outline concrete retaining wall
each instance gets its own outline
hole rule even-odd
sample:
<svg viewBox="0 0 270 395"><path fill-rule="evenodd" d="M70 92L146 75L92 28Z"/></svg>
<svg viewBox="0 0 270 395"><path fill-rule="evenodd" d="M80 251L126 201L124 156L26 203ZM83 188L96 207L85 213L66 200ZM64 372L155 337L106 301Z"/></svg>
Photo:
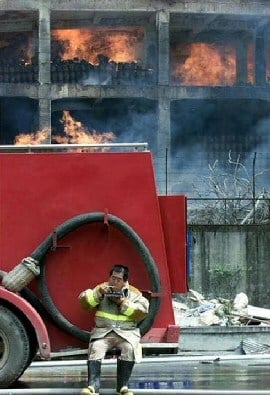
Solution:
<svg viewBox="0 0 270 395"><path fill-rule="evenodd" d="M190 252L189 287L201 293L206 297L215 297L234 298L237 293L244 292L247 294L250 304L260 307L270 308L270 225L226 226L215 226L211 225L203 226L189 225L189 231L192 236L192 240Z"/></svg>
<svg viewBox="0 0 270 395"><path fill-rule="evenodd" d="M241 341L245 339L250 339L260 344L266 344L270 346L270 327L247 326L249 327L195 327L181 328L179 348L179 352L198 352L202 351L206 352L217 351L235 351L239 348L241 348Z"/></svg>

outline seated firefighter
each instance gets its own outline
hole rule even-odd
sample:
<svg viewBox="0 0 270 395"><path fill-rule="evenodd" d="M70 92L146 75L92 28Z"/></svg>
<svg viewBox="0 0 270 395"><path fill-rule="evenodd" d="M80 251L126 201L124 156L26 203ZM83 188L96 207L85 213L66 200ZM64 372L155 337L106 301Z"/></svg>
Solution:
<svg viewBox="0 0 270 395"><path fill-rule="evenodd" d="M135 362L139 362L140 339L141 339L140 331L137 324L147 315L149 307L149 302L138 289L128 283L129 271L128 267L121 265L114 265L110 271L110 275L108 281L98 285L93 289L87 289L79 295L79 300L82 306L91 309L96 309L95 316L95 326L91 333L88 352L88 386L81 391L81 395L99 394L101 367L102 360L108 350L117 349L120 351L120 356L117 360L117 395L134 395L128 388L128 383Z"/></svg>

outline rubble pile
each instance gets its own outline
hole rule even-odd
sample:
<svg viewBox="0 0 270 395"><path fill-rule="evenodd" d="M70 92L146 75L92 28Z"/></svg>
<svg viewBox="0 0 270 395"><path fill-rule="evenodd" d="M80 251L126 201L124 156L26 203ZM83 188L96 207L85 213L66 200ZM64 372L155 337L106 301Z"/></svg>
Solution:
<svg viewBox="0 0 270 395"><path fill-rule="evenodd" d="M238 293L233 300L220 298L208 300L204 298L204 296L198 292L193 290L189 290L189 293L179 299L176 295L173 299L173 305L176 323L182 327L210 326L214 325L221 326L240 326L253 325L270 326L270 310L250 305L246 293Z"/></svg>

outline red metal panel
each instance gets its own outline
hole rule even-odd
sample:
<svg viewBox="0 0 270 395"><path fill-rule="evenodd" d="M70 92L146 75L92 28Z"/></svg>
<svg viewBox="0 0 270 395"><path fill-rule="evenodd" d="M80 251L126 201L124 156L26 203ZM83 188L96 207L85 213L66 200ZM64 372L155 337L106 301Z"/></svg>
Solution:
<svg viewBox="0 0 270 395"><path fill-rule="evenodd" d="M160 196L159 199L162 223L164 233L168 266L172 293L184 293L188 291L187 280L187 239L186 216L186 196Z"/></svg>
<svg viewBox="0 0 270 395"><path fill-rule="evenodd" d="M147 152L121 153L74 153L0 154L0 246L0 255L1 269L8 271L18 264L22 258L29 255L54 229L65 221L79 214L99 211L115 215L131 226L149 248L159 270L162 286L161 308L153 324L153 329L165 328L169 325L174 325L174 317L171 299L171 286L168 271L163 231L161 223L159 203L156 191L151 153ZM69 321L83 329L90 329L92 325L92 314L81 310L77 300L80 291L107 279L109 268L116 263L123 263L129 265L131 273L130 282L144 290L151 289L150 280L145 266L136 248L118 229L99 223L86 225L69 234L59 241L56 250L48 253L46 259L46 273L49 290L56 306ZM48 324L53 349L63 348L74 342L69 335L59 334L59 330Z"/></svg>
<svg viewBox="0 0 270 395"><path fill-rule="evenodd" d="M36 333L39 347L41 356L46 359L50 359L50 342L47 330L45 325L42 319L35 309L24 299L18 295L7 290L0 286L0 300L2 299L7 301L11 304L17 307L28 319L34 328Z"/></svg>
<svg viewBox="0 0 270 395"><path fill-rule="evenodd" d="M180 331L180 327L177 325L169 325L167 330L166 337L166 341L171 343L178 342L179 338Z"/></svg>

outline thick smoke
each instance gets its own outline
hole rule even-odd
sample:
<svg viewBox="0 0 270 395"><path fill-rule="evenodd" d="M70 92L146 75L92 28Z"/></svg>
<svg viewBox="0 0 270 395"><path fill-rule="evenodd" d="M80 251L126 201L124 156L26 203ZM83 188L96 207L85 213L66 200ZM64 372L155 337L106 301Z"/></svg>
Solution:
<svg viewBox="0 0 270 395"><path fill-rule="evenodd" d="M0 115L1 119L0 140L0 144L13 144L15 138L18 134L23 133L35 132L38 127L38 102L34 100L26 98L0 98Z"/></svg>
<svg viewBox="0 0 270 395"><path fill-rule="evenodd" d="M1 32L0 47L0 58L2 64L18 64L22 63L23 64L32 62L33 52L33 32Z"/></svg>
<svg viewBox="0 0 270 395"><path fill-rule="evenodd" d="M270 104L264 101L246 100L221 100L217 102L205 100L188 100L171 103L171 155L168 164L168 170L169 190L174 193L185 193L190 197L211 196L211 192L207 186L205 179L209 174L209 167L218 161L217 166L224 173L232 170L232 166L228 166L228 156L230 151L233 160L239 160L245 166L250 178L256 173L256 191L260 191L264 188L269 190L270 150L269 130L270 122ZM52 107L52 135L64 135L62 119L64 109L70 111L71 115L75 120L80 121L87 130L102 134L111 131L115 136L114 142L123 143L131 143L148 142L149 148L157 160L157 137L158 123L157 102L145 99L127 99L79 100L73 101L68 99L55 102ZM33 133L39 128L35 126L38 112L36 102L30 100L14 99L1 99L1 117L2 121L1 144L13 144L16 135L23 133ZM163 176L160 178L165 179L166 168L162 168ZM81 106L82 110L71 110L77 108ZM63 109L55 111L59 106Z"/></svg>
<svg viewBox="0 0 270 395"><path fill-rule="evenodd" d="M234 161L238 158L249 174L251 180L254 174L263 173L255 178L260 190L264 182L266 188L270 189L269 174L267 180L266 171L269 167L270 157L268 153L270 146L270 136L267 128L270 120L268 116L270 108L270 104L266 102L258 102L247 100L193 101L185 101L177 102L172 105L171 131L173 183L172 187L174 192L184 192L191 196L208 196L212 194L204 182L205 177L209 176L208 164L213 165L217 160L219 169L223 174L232 171L232 166L228 164L229 152Z"/></svg>

